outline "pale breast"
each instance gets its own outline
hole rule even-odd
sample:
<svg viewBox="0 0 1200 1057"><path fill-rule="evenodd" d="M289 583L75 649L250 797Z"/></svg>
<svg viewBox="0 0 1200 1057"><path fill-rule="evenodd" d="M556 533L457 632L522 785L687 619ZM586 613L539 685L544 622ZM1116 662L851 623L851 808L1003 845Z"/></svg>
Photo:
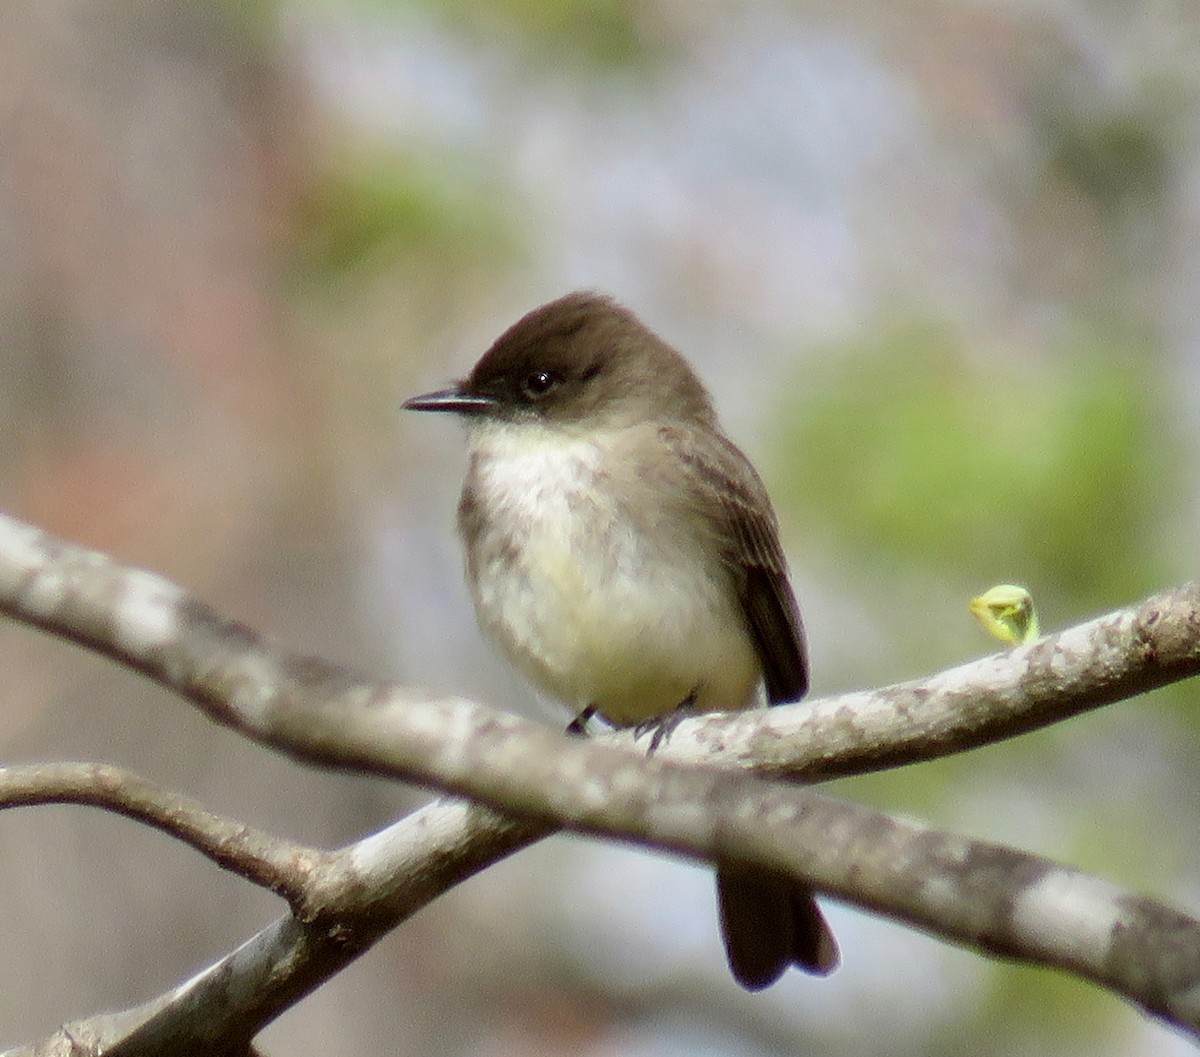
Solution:
<svg viewBox="0 0 1200 1057"><path fill-rule="evenodd" d="M468 549L468 577L480 625L498 641L515 665L537 684L574 707L592 704L613 723L631 723L672 709L695 690L699 709L738 708L752 702L759 677L758 663L736 595L719 560L694 544L693 526L642 485L635 461L618 460L603 438L565 441L528 431L523 436L473 437L473 457L459 523ZM658 516L631 518L630 502L658 504Z"/></svg>

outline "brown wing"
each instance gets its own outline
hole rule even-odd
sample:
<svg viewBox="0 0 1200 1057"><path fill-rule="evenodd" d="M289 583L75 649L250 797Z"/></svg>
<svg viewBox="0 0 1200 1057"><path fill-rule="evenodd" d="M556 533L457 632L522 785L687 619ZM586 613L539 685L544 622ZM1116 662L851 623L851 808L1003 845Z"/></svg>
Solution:
<svg viewBox="0 0 1200 1057"><path fill-rule="evenodd" d="M702 509L711 510L715 498L722 517L715 528L718 548L732 573L763 673L770 704L798 700L807 690L808 676L803 626L788 578L776 521L765 487L745 456L723 436L689 430L664 428L663 437L688 464ZM838 946L808 887L758 869L722 863L717 872L718 900L722 933L731 970L742 987L756 991L777 981L790 963L816 975L826 975L839 964Z"/></svg>
<svg viewBox="0 0 1200 1057"><path fill-rule="evenodd" d="M745 456L723 436L681 427L660 427L660 436L687 464L701 510L711 510L715 499L722 516L715 527L716 543L733 576L763 673L770 704L798 700L807 691L808 679L804 630L795 598L790 587L775 516L763 483ZM723 864L717 871L718 901L723 939L732 972L742 987L756 991L776 981L790 964L817 975L828 975L839 963L838 946L809 888L757 869Z"/></svg>
<svg viewBox="0 0 1200 1057"><path fill-rule="evenodd" d="M731 568L763 672L769 704L799 700L808 689L808 676L805 637L800 612L787 576L786 563L779 540L777 522L766 488L745 455L723 435L665 426L659 433L690 467L706 509L716 499L723 516L718 533L723 556Z"/></svg>

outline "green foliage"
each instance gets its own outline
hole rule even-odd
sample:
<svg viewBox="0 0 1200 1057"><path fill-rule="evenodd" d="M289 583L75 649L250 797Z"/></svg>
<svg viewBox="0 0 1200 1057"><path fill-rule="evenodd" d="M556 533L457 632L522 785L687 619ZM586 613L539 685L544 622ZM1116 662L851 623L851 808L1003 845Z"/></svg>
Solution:
<svg viewBox="0 0 1200 1057"><path fill-rule="evenodd" d="M369 263L378 263L381 256L415 253L439 257L460 252L485 257L490 250L510 249L516 242L515 232L500 204L503 194L474 177L471 162L446 158L417 161L409 157L387 156L350 158L317 180L304 198L296 218L294 262L302 277L325 281L339 278Z"/></svg>
<svg viewBox="0 0 1200 1057"><path fill-rule="evenodd" d="M969 351L948 328L923 324L897 329L864 346L830 350L822 366L806 360L803 377L789 390L777 450L801 453L787 473L775 474L778 495L843 557L876 576L895 566L978 583L1010 576L1083 606L1121 601L1147 588L1151 573L1144 543L1175 489L1160 427L1165 418L1147 379L1145 351L1088 338L1052 355L1033 357Z"/></svg>
<svg viewBox="0 0 1200 1057"><path fill-rule="evenodd" d="M641 35L637 14L639 5L622 0L500 0L482 7L471 0L430 0L433 4L464 23L477 22L482 11L486 11L498 29L507 29L539 46L544 54L567 53L587 59L599 66L617 68L636 64L643 56L647 43Z"/></svg>
<svg viewBox="0 0 1200 1057"><path fill-rule="evenodd" d="M279 4L276 0L217 0L216 9L224 20L248 42L261 44L268 47L273 44L273 35L276 30Z"/></svg>
<svg viewBox="0 0 1200 1057"><path fill-rule="evenodd" d="M981 1008L975 1010L968 1023L972 1041L970 1052L981 1057L1008 1057L1015 1053L1089 1054L1103 1049L1120 1023L1121 1004L1113 996L1068 974L1053 970L1006 964L997 966ZM963 1053L961 1026L959 1031L948 1034L941 1052L956 1055ZM1070 1040L1069 1047L1061 1040Z"/></svg>
<svg viewBox="0 0 1200 1057"><path fill-rule="evenodd" d="M577 73L585 73L584 64L602 70L638 68L666 45L652 31L651 9L632 0L496 0L485 5L468 0L375 0L381 6L393 8L405 7L426 11L452 26L456 33L486 41L496 40L528 51L537 61L572 66Z"/></svg>
<svg viewBox="0 0 1200 1057"><path fill-rule="evenodd" d="M951 642L967 621L965 588L954 614L923 606L925 583L941 584L943 596L959 597L958 583L977 589L1003 576L1034 585L1039 605L1074 619L1110 605L1125 604L1171 577L1157 568L1154 545L1181 491L1169 418L1155 382L1159 365L1147 344L1079 333L1058 347L1021 351L969 348L950 327L929 322L897 327L862 343L826 349L822 357L807 357L793 383L781 392L774 451L794 453L789 466L770 475L785 522L806 526L810 541L823 540L839 568L853 570L868 611L882 612L879 624L901 646L916 654L928 640ZM988 836L987 811L1007 820L999 829L1011 833L1025 808L1006 803L1006 789L1026 786L1025 795L1055 814L1068 845L1042 849L1051 856L1153 892L1173 864L1145 846L1154 800L1131 800L1126 806L1096 805L1085 795L1056 799L1056 790L1073 788L1067 745L1077 743L1079 730L1064 726L938 761L837 781L835 793ZM1112 996L1061 973L997 963L979 1004L929 1044L929 1054L962 1053L965 1033L974 1053L1086 1053L1101 1047L1121 1021L1122 1007ZM1124 718L1104 715L1087 720L1093 731ZM1120 744L1120 733L1096 734L1098 745Z"/></svg>
<svg viewBox="0 0 1200 1057"><path fill-rule="evenodd" d="M1053 110L1046 120L1044 132L1049 150L1047 170L1080 190L1110 212L1130 202L1144 208L1162 198L1169 171L1166 148L1159 130L1149 118L1141 115L1117 115L1091 121L1055 120L1061 116Z"/></svg>

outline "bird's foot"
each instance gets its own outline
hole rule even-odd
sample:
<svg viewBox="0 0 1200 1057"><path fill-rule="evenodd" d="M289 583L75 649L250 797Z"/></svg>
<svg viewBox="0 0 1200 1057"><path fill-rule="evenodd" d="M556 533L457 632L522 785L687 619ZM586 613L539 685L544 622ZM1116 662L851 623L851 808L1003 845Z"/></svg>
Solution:
<svg viewBox="0 0 1200 1057"><path fill-rule="evenodd" d="M653 755L661 744L668 740L680 722L697 714L695 708L698 688L694 688L681 702L668 712L644 720L633 727L634 741L648 733L652 734L646 755Z"/></svg>
<svg viewBox="0 0 1200 1057"><path fill-rule="evenodd" d="M587 724L592 717L596 714L597 708L593 705L589 705L582 710L567 726L565 730L566 735L572 737L587 737Z"/></svg>

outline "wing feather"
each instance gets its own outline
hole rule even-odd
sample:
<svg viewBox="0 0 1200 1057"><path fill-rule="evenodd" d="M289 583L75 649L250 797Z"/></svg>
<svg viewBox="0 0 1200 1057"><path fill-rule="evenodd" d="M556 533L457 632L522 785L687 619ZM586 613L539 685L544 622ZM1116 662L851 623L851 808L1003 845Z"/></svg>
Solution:
<svg viewBox="0 0 1200 1057"><path fill-rule="evenodd" d="M778 523L765 486L745 455L723 435L666 425L660 429L661 438L681 457L693 476L699 504L710 510L714 499L722 514L716 531L723 559L730 568L762 669L770 705L798 700L809 688L805 635L799 608L789 581L785 557L779 540Z"/></svg>

